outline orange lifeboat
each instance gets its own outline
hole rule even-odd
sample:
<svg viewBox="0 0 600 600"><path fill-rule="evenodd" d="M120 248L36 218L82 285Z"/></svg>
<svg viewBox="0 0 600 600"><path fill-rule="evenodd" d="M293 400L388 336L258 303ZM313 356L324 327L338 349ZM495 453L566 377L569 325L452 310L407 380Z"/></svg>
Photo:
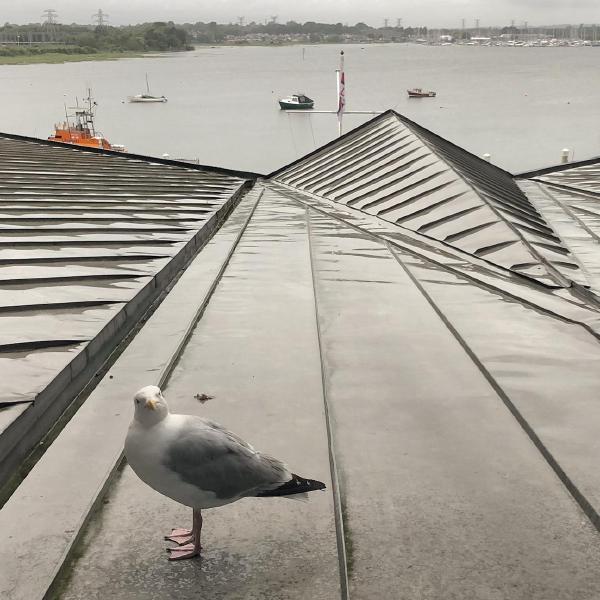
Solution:
<svg viewBox="0 0 600 600"><path fill-rule="evenodd" d="M48 140L82 146L122 152L126 151L123 145L116 144L112 144L95 129L94 120L94 110L97 105L92 99L90 89L89 95L84 101L87 105L74 107L69 110L75 111L70 115L66 114L66 120L59 124L55 124L55 131L54 135L48 137Z"/></svg>

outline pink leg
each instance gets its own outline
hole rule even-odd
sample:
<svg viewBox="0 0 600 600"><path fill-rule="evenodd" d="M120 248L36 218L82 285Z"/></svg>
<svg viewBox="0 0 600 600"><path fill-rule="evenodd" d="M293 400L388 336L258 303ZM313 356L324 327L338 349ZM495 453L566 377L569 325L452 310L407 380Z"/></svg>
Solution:
<svg viewBox="0 0 600 600"><path fill-rule="evenodd" d="M193 509L193 522L191 542L180 546L175 548L167 548L167 551L170 553L169 560L181 560L191 558L200 555L201 546L200 542L202 525L203 520L201 515L201 511Z"/></svg>
<svg viewBox="0 0 600 600"><path fill-rule="evenodd" d="M182 545L187 544L193 541L193 530L189 529L181 528L172 529L171 534L164 536L164 539L170 541L177 543L178 545Z"/></svg>

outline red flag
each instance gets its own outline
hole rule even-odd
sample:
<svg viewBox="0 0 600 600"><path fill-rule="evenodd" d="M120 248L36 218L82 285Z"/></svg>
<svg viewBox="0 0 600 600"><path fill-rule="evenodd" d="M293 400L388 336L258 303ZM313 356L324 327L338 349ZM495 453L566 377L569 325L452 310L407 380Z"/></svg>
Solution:
<svg viewBox="0 0 600 600"><path fill-rule="evenodd" d="M341 51L340 63L339 82L339 89L338 108L337 113L340 118L345 109L345 85L344 62L344 53L345 52Z"/></svg>

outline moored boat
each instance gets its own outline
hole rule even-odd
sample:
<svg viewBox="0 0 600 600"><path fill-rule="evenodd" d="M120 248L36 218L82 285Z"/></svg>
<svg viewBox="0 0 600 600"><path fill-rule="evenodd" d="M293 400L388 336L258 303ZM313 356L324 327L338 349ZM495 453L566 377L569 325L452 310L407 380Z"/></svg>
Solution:
<svg viewBox="0 0 600 600"><path fill-rule="evenodd" d="M284 110L313 109L314 105L314 101L308 97L304 94L294 94L287 98L279 99L278 101L281 109Z"/></svg>
<svg viewBox="0 0 600 600"><path fill-rule="evenodd" d="M134 96L128 96L128 101L132 103L162 103L167 102L167 98L164 95L160 96L155 96L150 93L148 77L146 73L146 85L147 89L146 93L138 94Z"/></svg>
<svg viewBox="0 0 600 600"><path fill-rule="evenodd" d="M91 90L88 90L88 97L84 99L84 106L77 106L70 109L74 113L69 115L66 108L65 121L55 125L55 131L54 135L48 137L48 140L93 148L122 152L126 152L125 146L118 144L111 144L101 133L96 130L94 122L94 110L97 104L92 98L91 94Z"/></svg>
<svg viewBox="0 0 600 600"><path fill-rule="evenodd" d="M407 91L409 98L435 97L437 92L433 91L427 91L420 88L414 88Z"/></svg>
<svg viewBox="0 0 600 600"><path fill-rule="evenodd" d="M145 94L141 94L137 95L128 97L128 101L132 103L141 102L148 102L152 103L163 102L167 102L167 98L163 96L159 97L149 95Z"/></svg>

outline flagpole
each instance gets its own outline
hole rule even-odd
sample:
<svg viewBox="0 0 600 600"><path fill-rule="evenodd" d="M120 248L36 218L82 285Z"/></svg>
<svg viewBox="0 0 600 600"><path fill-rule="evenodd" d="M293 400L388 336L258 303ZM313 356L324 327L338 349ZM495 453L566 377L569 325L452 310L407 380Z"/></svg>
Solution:
<svg viewBox="0 0 600 600"><path fill-rule="evenodd" d="M343 115L345 107L345 85L344 62L344 53L343 49L340 53L340 68L338 71L337 83L338 101L338 108L337 112L338 118L338 130L339 136L342 136L342 123Z"/></svg>

